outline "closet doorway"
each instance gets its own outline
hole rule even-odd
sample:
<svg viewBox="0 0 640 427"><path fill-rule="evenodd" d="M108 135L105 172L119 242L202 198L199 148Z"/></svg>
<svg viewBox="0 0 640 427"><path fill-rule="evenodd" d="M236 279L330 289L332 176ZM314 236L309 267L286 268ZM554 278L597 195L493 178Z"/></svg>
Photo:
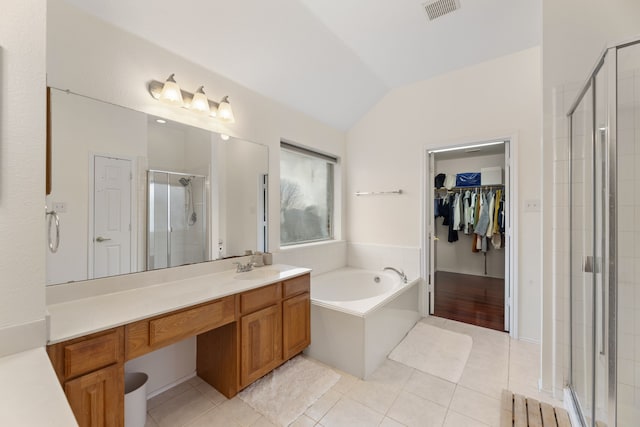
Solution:
<svg viewBox="0 0 640 427"><path fill-rule="evenodd" d="M426 199L426 268L429 314L500 331L512 331L512 262L513 256L511 236L512 211L510 139L499 140L427 150Z"/></svg>

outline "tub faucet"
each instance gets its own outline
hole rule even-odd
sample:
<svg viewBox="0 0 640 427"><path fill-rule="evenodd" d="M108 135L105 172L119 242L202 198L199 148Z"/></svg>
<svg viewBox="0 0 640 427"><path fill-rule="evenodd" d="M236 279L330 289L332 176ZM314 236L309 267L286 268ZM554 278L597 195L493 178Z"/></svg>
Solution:
<svg viewBox="0 0 640 427"><path fill-rule="evenodd" d="M405 285L408 281L408 279L406 275L403 270L399 270L393 267L384 267L383 271L390 270L391 270L397 273L401 278L404 284L405 282Z"/></svg>

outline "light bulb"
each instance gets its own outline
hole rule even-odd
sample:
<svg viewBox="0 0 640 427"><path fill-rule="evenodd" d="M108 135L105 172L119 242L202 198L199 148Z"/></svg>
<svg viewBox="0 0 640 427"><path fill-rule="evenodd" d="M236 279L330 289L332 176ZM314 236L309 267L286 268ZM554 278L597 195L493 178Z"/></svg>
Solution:
<svg viewBox="0 0 640 427"><path fill-rule="evenodd" d="M205 94L202 85L196 92L193 96L190 106L190 110L191 109L199 113L206 114L210 114L209 102Z"/></svg>
<svg viewBox="0 0 640 427"><path fill-rule="evenodd" d="M231 107L229 101L228 96L225 96L220 102L217 111L217 116L220 120L232 123L236 122L235 121L234 115Z"/></svg>
<svg viewBox="0 0 640 427"><path fill-rule="evenodd" d="M229 135L225 134L220 134L221 139L224 141L228 141L230 137Z"/></svg>
<svg viewBox="0 0 640 427"><path fill-rule="evenodd" d="M180 106L184 104L180 88L174 79L174 74L171 74L164 84L161 92L159 98L162 101L168 104Z"/></svg>

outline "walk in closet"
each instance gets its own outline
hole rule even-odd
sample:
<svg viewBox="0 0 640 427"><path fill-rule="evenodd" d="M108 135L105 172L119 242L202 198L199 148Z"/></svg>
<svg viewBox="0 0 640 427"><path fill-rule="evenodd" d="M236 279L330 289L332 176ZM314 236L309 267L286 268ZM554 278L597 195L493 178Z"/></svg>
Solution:
<svg viewBox="0 0 640 427"><path fill-rule="evenodd" d="M508 330L508 274L508 202L508 142L495 142L451 149L429 151L429 171L427 187L432 197L428 222L430 249L427 261L429 266L430 313L437 316L502 331Z"/></svg>

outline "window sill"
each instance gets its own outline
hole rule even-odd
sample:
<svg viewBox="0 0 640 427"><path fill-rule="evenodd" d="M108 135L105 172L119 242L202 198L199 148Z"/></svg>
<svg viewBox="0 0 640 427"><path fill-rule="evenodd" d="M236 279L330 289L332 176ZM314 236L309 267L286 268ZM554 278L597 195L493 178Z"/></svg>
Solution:
<svg viewBox="0 0 640 427"><path fill-rule="evenodd" d="M302 249L311 247L324 246L326 245L343 244L347 242L343 240L331 239L333 240L325 240L316 242L312 242L282 246L279 248L280 252L286 252L298 249Z"/></svg>

